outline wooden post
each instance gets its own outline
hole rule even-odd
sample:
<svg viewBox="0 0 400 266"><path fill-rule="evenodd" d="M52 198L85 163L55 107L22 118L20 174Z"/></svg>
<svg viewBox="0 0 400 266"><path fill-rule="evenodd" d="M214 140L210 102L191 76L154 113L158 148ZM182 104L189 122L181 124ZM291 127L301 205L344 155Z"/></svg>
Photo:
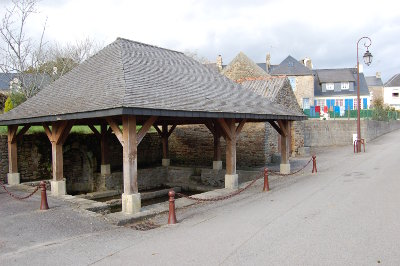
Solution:
<svg viewBox="0 0 400 266"><path fill-rule="evenodd" d="M111 118L106 118L115 135L118 139L123 147L123 174L124 192L122 195L122 212L132 214L139 212L141 208L141 203L140 194L138 193L137 176L137 148L140 143L149 129L154 123L158 117L153 116L148 119L142 126L138 133L136 130L136 116L124 115L122 117L123 131L120 129L118 124Z"/></svg>
<svg viewBox="0 0 400 266"><path fill-rule="evenodd" d="M137 178L137 144L136 121L136 116L123 116L122 120L123 122L123 171L124 193L128 195L130 194L138 193Z"/></svg>
<svg viewBox="0 0 400 266"><path fill-rule="evenodd" d="M290 121L286 120L278 120L278 122L280 130L281 139L281 157L280 172L284 174L286 174L290 173L289 155L290 143Z"/></svg>
<svg viewBox="0 0 400 266"><path fill-rule="evenodd" d="M215 133L213 134L214 140L214 161L221 161L221 143L220 141L221 135L218 129L216 127L215 129Z"/></svg>
<svg viewBox="0 0 400 266"><path fill-rule="evenodd" d="M232 134L229 136L231 137L226 139L226 174L228 175L232 175L236 174L236 134ZM233 119L227 119L227 125L229 130L234 133L236 128L235 127L235 120Z"/></svg>
<svg viewBox="0 0 400 266"><path fill-rule="evenodd" d="M101 124L101 133L100 131L101 137L101 163L102 165L106 165L109 164L109 153L108 138L108 134L107 125L105 124Z"/></svg>
<svg viewBox="0 0 400 266"><path fill-rule="evenodd" d="M223 133L223 135L226 141L226 167L225 184L225 188L237 189L238 185L238 176L236 173L236 145L237 139L246 121L247 120L241 120L237 128L235 124L235 119L218 119L219 125Z"/></svg>
<svg viewBox="0 0 400 266"><path fill-rule="evenodd" d="M13 125L12 126L8 126L8 154L9 168L9 172L10 174L14 173L18 173L17 158L17 143L16 138L18 127Z"/></svg>
<svg viewBox="0 0 400 266"><path fill-rule="evenodd" d="M168 159L168 125L164 123L162 126L162 138L163 154L163 159Z"/></svg>
<svg viewBox="0 0 400 266"><path fill-rule="evenodd" d="M53 180L51 183L51 188L52 194L58 196L66 194L66 185L64 180L63 171L63 146L73 125L74 121L59 121L52 124L51 130L48 125L44 124L43 125L46 134L51 143L52 147L52 158Z"/></svg>

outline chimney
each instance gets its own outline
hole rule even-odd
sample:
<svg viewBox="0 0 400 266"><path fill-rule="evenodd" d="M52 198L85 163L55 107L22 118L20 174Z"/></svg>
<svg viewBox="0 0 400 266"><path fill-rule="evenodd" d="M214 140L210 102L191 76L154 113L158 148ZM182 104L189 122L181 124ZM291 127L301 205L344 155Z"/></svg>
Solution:
<svg viewBox="0 0 400 266"><path fill-rule="evenodd" d="M313 67L311 59L307 57L305 57L302 61L301 59L301 63L305 66L311 70L312 70Z"/></svg>
<svg viewBox="0 0 400 266"><path fill-rule="evenodd" d="M270 53L267 53L266 58L266 72L269 73L270 71L270 67L271 65L270 60L271 58Z"/></svg>
<svg viewBox="0 0 400 266"><path fill-rule="evenodd" d="M218 55L216 60L216 64L217 66L219 71L222 71L222 63L223 65L222 60L222 56L220 55Z"/></svg>
<svg viewBox="0 0 400 266"><path fill-rule="evenodd" d="M381 72L376 72L376 78L379 79L381 78Z"/></svg>

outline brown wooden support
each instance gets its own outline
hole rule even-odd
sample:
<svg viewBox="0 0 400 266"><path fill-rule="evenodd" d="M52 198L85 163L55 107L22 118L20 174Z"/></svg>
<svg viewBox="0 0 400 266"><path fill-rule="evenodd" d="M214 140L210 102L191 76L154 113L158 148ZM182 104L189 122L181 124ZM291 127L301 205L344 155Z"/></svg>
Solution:
<svg viewBox="0 0 400 266"><path fill-rule="evenodd" d="M290 125L289 121L285 120L278 120L278 122L281 132L282 130L281 139L281 146L280 144L281 151L281 164L288 164L289 154L289 142L288 140L290 136L289 131L290 133Z"/></svg>
<svg viewBox="0 0 400 266"><path fill-rule="evenodd" d="M64 177L63 174L63 146L73 125L74 121L59 121L53 123L51 129L47 124L43 124L44 129L46 134L52 145L52 157L53 179L55 181L62 181Z"/></svg>
<svg viewBox="0 0 400 266"><path fill-rule="evenodd" d="M238 127L236 127L234 119L218 119L219 125L222 131L224 137L226 141L226 174L228 175L232 175L236 174L236 145L237 139L246 121L247 120L243 120L239 123Z"/></svg>
<svg viewBox="0 0 400 266"><path fill-rule="evenodd" d="M143 138L150 128L155 122L157 119L157 117L153 116L148 119L142 126L138 133L136 130L136 116L124 115L122 118L122 123L123 129L122 131L117 123L111 118L106 118L106 120L109 124L112 130L119 140L123 148L123 170L124 192L125 195L129 195L138 193L137 178L137 148Z"/></svg>
<svg viewBox="0 0 400 266"><path fill-rule="evenodd" d="M159 127L157 125L153 125L156 130L161 138L162 139L163 155L163 159L168 159L169 155L168 140L170 136L176 127L178 125L174 124L168 131L168 124L164 123L163 123L160 131Z"/></svg>
<svg viewBox="0 0 400 266"><path fill-rule="evenodd" d="M9 169L9 173L16 173L18 172L17 159L17 134L18 126L11 125L13 126L8 126L8 155Z"/></svg>
<svg viewBox="0 0 400 266"><path fill-rule="evenodd" d="M209 129L213 136L214 144L214 156L213 160L216 161L221 161L221 144L220 140L221 136L221 131L218 126L218 121L214 122L209 122L205 123L206 127Z"/></svg>
<svg viewBox="0 0 400 266"><path fill-rule="evenodd" d="M101 124L101 131L100 135L101 141L100 139L101 145L101 164L104 165L109 164L109 152L108 137L110 133L110 131L108 131L107 126L106 124Z"/></svg>

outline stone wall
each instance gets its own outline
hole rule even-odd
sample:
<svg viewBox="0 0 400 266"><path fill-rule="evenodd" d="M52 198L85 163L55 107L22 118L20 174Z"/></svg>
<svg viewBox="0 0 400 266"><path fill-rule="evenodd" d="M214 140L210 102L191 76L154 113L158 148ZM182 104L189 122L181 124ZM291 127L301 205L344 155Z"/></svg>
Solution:
<svg viewBox="0 0 400 266"><path fill-rule="evenodd" d="M63 147L64 163L64 174L67 184L67 191L72 192L82 192L93 191L95 188L95 173L100 172L100 141L92 134L70 134L67 139ZM46 135L44 134L30 134L24 135L22 140L17 145L18 149L17 153L18 169L21 176L21 182L32 181L52 178L51 161L51 145ZM143 139L138 148L138 168L144 168L161 164L162 153L161 142L157 133L149 133ZM110 162L112 171L122 171L122 147L116 137L112 136L109 140L110 154ZM7 136L2 135L0 138L0 176L5 178L8 172L8 159Z"/></svg>
<svg viewBox="0 0 400 266"><path fill-rule="evenodd" d="M296 89L294 92L295 95L297 100L300 107L303 108L303 98L309 98L310 104L312 107L314 104L314 77L311 75L307 76L296 76Z"/></svg>
<svg viewBox="0 0 400 266"><path fill-rule="evenodd" d="M305 126L304 145L310 147L342 145L352 145L353 135L357 133L357 124L356 120L313 120L304 121ZM391 121L391 122L367 120L361 120L361 135L367 142L387 133L400 128L400 121Z"/></svg>
<svg viewBox="0 0 400 266"><path fill-rule="evenodd" d="M173 164L178 165L211 167L212 165L214 152L213 147L213 136L206 126L202 125L187 125L183 126L178 126L171 135L169 141L169 156ZM263 123L246 123L237 141L237 165L240 167L251 167L264 165L266 162L270 162L271 156L267 151L271 149L274 153L277 148L277 137L270 136L269 132L275 131L272 127ZM225 162L225 141L221 137L221 151L223 164ZM268 141L269 137L272 142Z"/></svg>

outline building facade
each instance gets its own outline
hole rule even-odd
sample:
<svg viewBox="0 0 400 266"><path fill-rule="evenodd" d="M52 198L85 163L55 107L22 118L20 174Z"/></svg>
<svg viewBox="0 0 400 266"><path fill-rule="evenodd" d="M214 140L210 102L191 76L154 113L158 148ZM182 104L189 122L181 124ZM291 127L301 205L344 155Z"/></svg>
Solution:
<svg viewBox="0 0 400 266"><path fill-rule="evenodd" d="M384 103L390 106L395 108L396 110L400 110L400 73L395 75L386 82L384 86Z"/></svg>

